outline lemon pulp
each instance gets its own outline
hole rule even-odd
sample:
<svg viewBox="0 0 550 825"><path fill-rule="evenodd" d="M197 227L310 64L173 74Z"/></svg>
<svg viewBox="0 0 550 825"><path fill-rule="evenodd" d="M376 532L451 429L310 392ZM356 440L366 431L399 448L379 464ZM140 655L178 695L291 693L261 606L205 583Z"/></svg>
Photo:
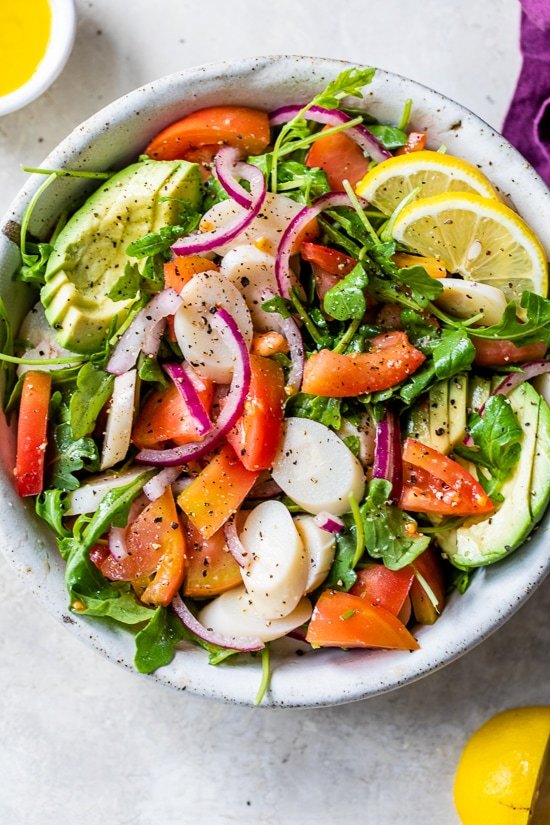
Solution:
<svg viewBox="0 0 550 825"><path fill-rule="evenodd" d="M32 76L45 54L50 36L51 26L51 10L48 0L2 0L0 19L0 96L6 95L23 86Z"/></svg>

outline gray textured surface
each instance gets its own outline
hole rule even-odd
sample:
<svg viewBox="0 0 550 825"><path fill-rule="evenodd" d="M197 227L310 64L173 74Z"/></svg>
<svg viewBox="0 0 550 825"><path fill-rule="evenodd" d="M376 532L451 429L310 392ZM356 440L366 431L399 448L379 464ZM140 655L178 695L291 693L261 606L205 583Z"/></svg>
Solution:
<svg viewBox="0 0 550 825"><path fill-rule="evenodd" d="M0 718L0 823L58 825L104 822L119 824L260 822L287 825L346 821L349 825L450 824L456 822L451 799L452 778L459 753L468 732L489 715L509 705L550 702L549 628L550 588L546 584L508 625L476 651L432 677L391 695L345 707L312 711L264 711L222 706L169 691L114 667L86 648L33 604L0 557L0 688L3 698ZM516 44L518 13L515 0L429 0L413 4L406 0L386 0L382 3L348 0L337 7L325 0L207 2L201 5L173 0L156 0L154 13L148 0L129 2L77 2L80 19L75 51L62 77L43 98L21 112L0 120L0 212L24 179L17 165L38 162L75 124L116 96L154 77L208 60L271 52L321 54L377 64L420 80L459 100L498 127L520 68Z"/></svg>

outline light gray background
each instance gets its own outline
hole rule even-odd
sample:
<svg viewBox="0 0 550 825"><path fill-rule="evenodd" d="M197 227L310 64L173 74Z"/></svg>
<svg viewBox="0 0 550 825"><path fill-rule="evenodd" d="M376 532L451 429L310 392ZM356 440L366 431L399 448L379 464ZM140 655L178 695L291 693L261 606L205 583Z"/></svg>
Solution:
<svg viewBox="0 0 550 825"><path fill-rule="evenodd" d="M452 825L457 822L452 803L452 781L460 751L470 731L502 707L549 702L550 588L544 585L504 629L459 662L421 682L384 697L338 708L310 711L254 710L223 706L170 691L115 667L82 645L33 603L0 556L0 822L4 825L85 825L222 824L319 825L344 822L348 825ZM207 0L197 4L181 0L77 0L78 30L74 52L62 76L44 97L18 113L0 119L0 213L24 181L19 164L34 165L80 121L117 96L153 78L202 62L265 53L326 55L375 65L413 77L456 99L499 127L521 67L517 45L519 10L516 0L338 0Z"/></svg>

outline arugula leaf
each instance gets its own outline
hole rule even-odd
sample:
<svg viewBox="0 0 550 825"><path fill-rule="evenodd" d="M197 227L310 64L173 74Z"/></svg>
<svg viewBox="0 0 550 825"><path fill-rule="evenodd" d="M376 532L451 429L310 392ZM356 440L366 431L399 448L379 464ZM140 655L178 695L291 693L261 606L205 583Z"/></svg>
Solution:
<svg viewBox="0 0 550 825"><path fill-rule="evenodd" d="M304 164L294 160L280 162L277 166L277 174L278 178L277 191L281 192L299 203L310 205L312 201L331 191L326 174L322 169L309 167ZM251 160L258 165L258 157ZM266 163L266 170L264 174L269 174Z"/></svg>
<svg viewBox="0 0 550 825"><path fill-rule="evenodd" d="M165 284L164 273L164 259L161 252L147 258L141 274L142 280L142 289L145 294L153 294L157 293L163 289Z"/></svg>
<svg viewBox="0 0 550 825"><path fill-rule="evenodd" d="M369 67L353 67L340 73L334 80L330 81L324 91L314 97L310 105L316 105L331 108L337 108L343 98L350 96L359 98L363 98L362 89L371 83L375 74L375 68Z"/></svg>
<svg viewBox="0 0 550 825"><path fill-rule="evenodd" d="M182 211L177 225L161 227L158 232L148 234L130 244L125 253L131 257L142 258L154 256L168 250L171 245L181 237L185 236L196 230L200 224L201 214L190 205L182 201Z"/></svg>
<svg viewBox="0 0 550 825"><path fill-rule="evenodd" d="M229 196L215 176L210 176L203 184L202 214L205 214L211 207L220 202L229 198ZM253 163L256 158L249 158L247 162ZM267 156L258 156L262 158ZM260 162L257 165L261 167Z"/></svg>
<svg viewBox="0 0 550 825"><path fill-rule="evenodd" d="M141 281L141 274L136 263L127 262L124 273L115 283L106 296L114 301L126 300L136 297L140 289Z"/></svg>
<svg viewBox="0 0 550 825"><path fill-rule="evenodd" d="M422 266L415 265L415 266L401 268L395 267L396 272L393 272L393 262L386 261L384 265L385 270L390 272L398 282L409 289L412 297L421 307L425 308L429 302L433 300L439 296L443 288L437 279L430 276ZM373 256L379 263L381 259L376 248L373 252Z"/></svg>
<svg viewBox="0 0 550 825"><path fill-rule="evenodd" d="M150 620L153 610L139 603L129 585L119 584L110 586L110 597L97 598L79 593L78 600L85 609L79 608L77 612L92 616L110 618L127 625L134 625Z"/></svg>
<svg viewBox="0 0 550 825"><path fill-rule="evenodd" d="M142 673L150 673L171 662L174 656L176 644L187 638L186 630L181 622L175 614L164 607L158 607L150 618L146 626L138 632L135 638L136 649L134 663L137 670Z"/></svg>
<svg viewBox="0 0 550 825"><path fill-rule="evenodd" d="M368 275L362 264L358 263L349 274L327 291L325 295L323 304L325 312L337 320L342 321L354 319L360 320L366 312L366 299L363 291L368 284Z"/></svg>
<svg viewBox="0 0 550 825"><path fill-rule="evenodd" d="M360 508L365 536L365 548L371 558L382 559L385 566L392 570L399 570L411 563L429 546L430 538L417 531L417 524L409 515L388 502L391 491L391 483L382 479L373 479L369 484L367 497Z"/></svg>
<svg viewBox="0 0 550 825"><path fill-rule="evenodd" d="M436 376L439 380L450 378L459 372L469 369L476 355L476 350L470 339L464 332L443 330L441 337L433 347L433 363Z"/></svg>
<svg viewBox="0 0 550 825"><path fill-rule="evenodd" d="M360 457L360 440L359 436L350 435L342 438L342 440L351 452L358 458Z"/></svg>
<svg viewBox="0 0 550 825"><path fill-rule="evenodd" d="M336 549L333 564L324 585L325 586L346 591L349 591L357 579L357 575L353 567L353 563L356 552L356 530L355 526L349 526L346 530L341 532L336 535Z"/></svg>
<svg viewBox="0 0 550 825"><path fill-rule="evenodd" d="M406 145L407 139L407 134L400 128L388 125L376 124L374 125L369 125L369 130L382 144L388 150L392 151Z"/></svg>
<svg viewBox="0 0 550 825"><path fill-rule="evenodd" d="M166 389L169 383L166 378L166 376L159 364L157 359L153 357L145 356L142 354L138 362L138 372L139 378L143 381L156 384L159 389Z"/></svg>
<svg viewBox="0 0 550 825"><path fill-rule="evenodd" d="M410 377L404 385L399 389L399 396L406 405L412 404L430 385L436 378L434 365L431 361L426 363Z"/></svg>
<svg viewBox="0 0 550 825"><path fill-rule="evenodd" d="M76 382L76 388L71 397L69 405L70 425L73 438L77 440L91 433L94 429L97 418L103 407L111 396L115 377L95 366L91 362L87 362L79 370Z"/></svg>
<svg viewBox="0 0 550 825"><path fill-rule="evenodd" d="M475 412L470 415L468 431L474 442L476 449L459 444L454 447L455 452L462 457L485 469L488 473L478 472L479 480L488 495L499 501L499 492L506 479L510 476L520 456L523 431L508 401L501 395L492 395L486 402L482 416Z"/></svg>
<svg viewBox="0 0 550 825"><path fill-rule="evenodd" d="M475 571L469 570L461 570L457 569L453 571L452 586L462 595L466 592L471 582L471 577Z"/></svg>
<svg viewBox="0 0 550 825"><path fill-rule="evenodd" d="M300 392L291 397L287 403L287 409L290 415L298 417L307 418L318 422L338 430L341 426L342 421L341 408L342 398L337 398L316 396Z"/></svg>
<svg viewBox="0 0 550 825"><path fill-rule="evenodd" d="M54 531L58 538L68 538L71 534L65 527L62 520L66 509L66 495L64 491L60 489L48 489L38 496L35 502L35 508L37 515L45 521Z"/></svg>
<svg viewBox="0 0 550 825"><path fill-rule="evenodd" d="M53 251L53 246L48 243L41 242L35 245L28 244L28 248L36 248L36 254L31 254L27 253L16 275L16 280L24 282L40 288L45 284L45 272L48 261Z"/></svg>
<svg viewBox="0 0 550 825"><path fill-rule="evenodd" d="M71 431L71 427L68 421L63 421L54 427L53 440L55 451L54 458L48 466L51 485L58 490L68 492L76 489L82 484L74 474L85 468L89 471L95 471L99 469L99 456L98 449L93 439L89 437L83 437L75 440Z"/></svg>
<svg viewBox="0 0 550 825"><path fill-rule="evenodd" d="M287 303L281 295L274 295L272 298L262 303L261 308L266 312L279 314L284 320L292 316Z"/></svg>

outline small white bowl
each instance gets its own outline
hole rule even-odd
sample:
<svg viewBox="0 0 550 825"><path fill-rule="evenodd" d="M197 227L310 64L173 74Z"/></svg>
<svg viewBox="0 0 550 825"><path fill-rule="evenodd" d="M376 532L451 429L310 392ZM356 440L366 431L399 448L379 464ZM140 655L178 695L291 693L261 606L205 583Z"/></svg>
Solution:
<svg viewBox="0 0 550 825"><path fill-rule="evenodd" d="M478 571L464 596L454 592L437 623L414 632L422 644L419 651L329 650L296 654L299 644L289 639L274 643L272 683L263 705L296 706L332 705L380 694L428 675L473 648L511 617L550 571L550 513L546 515L535 534L508 559ZM44 168L103 170L122 167L136 157L158 131L191 111L211 105L238 104L270 110L290 102L306 102L350 63L330 59L279 56L200 66L157 80L119 99L78 127L45 159ZM407 78L379 70L371 86L365 90L365 107L383 122L398 122L405 99L413 98L412 129L427 130L431 149L445 144L451 152L479 166L533 228L550 254L550 191L525 159L501 136L461 105ZM108 658L131 670L135 646L131 633L105 621L72 614L68 611L63 564L50 529L36 517L31 502L18 498L13 485L14 438L0 414L0 548L40 602L78 636ZM259 683L260 669L258 660L217 667L210 666L205 651L195 648L179 650L173 662L148 678L180 690L235 703L252 704ZM15 234L24 209L44 178L37 175L30 178L0 223L0 297L7 303L15 330L32 299L25 285L12 280L20 260L18 248L8 238ZM90 181L65 177L45 192L33 214L29 231L46 239L61 211L75 206L90 189Z"/></svg>
<svg viewBox="0 0 550 825"><path fill-rule="evenodd" d="M30 79L22 86L10 93L0 97L0 116L19 110L42 95L56 79L63 69L72 50L75 35L76 19L74 0L48 0L51 8L51 30L46 52Z"/></svg>

